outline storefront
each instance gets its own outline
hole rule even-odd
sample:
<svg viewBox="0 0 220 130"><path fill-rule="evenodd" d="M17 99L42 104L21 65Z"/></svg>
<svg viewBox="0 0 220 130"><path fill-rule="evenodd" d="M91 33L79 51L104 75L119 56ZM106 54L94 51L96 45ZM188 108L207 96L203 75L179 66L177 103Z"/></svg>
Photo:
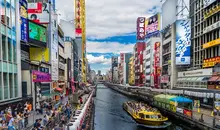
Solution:
<svg viewBox="0 0 220 130"><path fill-rule="evenodd" d="M208 89L215 89L220 90L220 64L219 63L215 65L213 69L213 76L209 79L208 84Z"/></svg>
<svg viewBox="0 0 220 130"><path fill-rule="evenodd" d="M213 73L213 69L211 68L207 69L203 69L195 70L190 71L178 72L178 77L177 82L175 86L178 88L192 88L207 89L209 79L211 78Z"/></svg>

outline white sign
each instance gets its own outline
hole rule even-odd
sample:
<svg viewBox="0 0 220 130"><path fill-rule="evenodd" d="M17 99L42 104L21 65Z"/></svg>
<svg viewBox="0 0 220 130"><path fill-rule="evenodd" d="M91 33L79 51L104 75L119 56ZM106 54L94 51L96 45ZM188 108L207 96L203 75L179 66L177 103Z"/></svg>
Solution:
<svg viewBox="0 0 220 130"><path fill-rule="evenodd" d="M29 57L29 53L25 51L21 50L21 59L24 60L29 60L30 58Z"/></svg>
<svg viewBox="0 0 220 130"><path fill-rule="evenodd" d="M43 3L41 4L39 6L39 3L28 3L28 17L29 19L34 21L35 22L43 24L49 23L49 3ZM42 5L42 7L40 6L41 5Z"/></svg>
<svg viewBox="0 0 220 130"><path fill-rule="evenodd" d="M65 65L63 63L59 62L59 68L63 70L65 70Z"/></svg>
<svg viewBox="0 0 220 130"><path fill-rule="evenodd" d="M203 0L203 2L204 8L208 7L210 5L216 1L217 0Z"/></svg>
<svg viewBox="0 0 220 130"><path fill-rule="evenodd" d="M59 73L58 66L59 68L58 63L58 30L57 19L57 15L53 14L52 17L52 22L51 20L52 26L51 41L51 77L53 81L57 81L59 80L58 71Z"/></svg>
<svg viewBox="0 0 220 130"><path fill-rule="evenodd" d="M203 29L203 34L207 33L218 28L220 28L220 21L217 22Z"/></svg>
<svg viewBox="0 0 220 130"><path fill-rule="evenodd" d="M190 71L178 72L178 77L192 77L201 76L199 77L204 76L211 76L213 72L213 69L211 68L207 68L209 69L204 69L194 70Z"/></svg>
<svg viewBox="0 0 220 130"><path fill-rule="evenodd" d="M183 110L184 109L180 108L177 107L176 111L179 113L183 114Z"/></svg>

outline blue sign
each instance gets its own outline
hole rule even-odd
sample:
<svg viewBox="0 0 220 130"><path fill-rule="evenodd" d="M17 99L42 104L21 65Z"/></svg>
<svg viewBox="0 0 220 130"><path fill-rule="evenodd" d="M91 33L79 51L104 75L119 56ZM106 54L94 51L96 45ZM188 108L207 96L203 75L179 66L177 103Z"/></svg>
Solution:
<svg viewBox="0 0 220 130"><path fill-rule="evenodd" d="M21 21L21 40L25 42L28 42L28 20L22 17L20 17Z"/></svg>
<svg viewBox="0 0 220 130"><path fill-rule="evenodd" d="M190 64L191 47L191 22L188 18L187 20L177 20L176 23L176 65L186 65Z"/></svg>

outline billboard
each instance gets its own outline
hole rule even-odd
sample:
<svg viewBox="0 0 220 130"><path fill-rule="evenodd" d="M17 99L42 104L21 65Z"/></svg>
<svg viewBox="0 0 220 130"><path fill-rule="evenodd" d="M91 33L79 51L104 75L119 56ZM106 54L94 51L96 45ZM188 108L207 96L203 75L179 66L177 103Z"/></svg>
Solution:
<svg viewBox="0 0 220 130"><path fill-rule="evenodd" d="M145 29L145 17L138 17L137 20L137 35L136 33L137 37L137 40L145 40L145 32L146 34Z"/></svg>
<svg viewBox="0 0 220 130"><path fill-rule="evenodd" d="M30 60L33 61L38 61L49 62L49 49L47 48L42 48L34 47L30 47Z"/></svg>
<svg viewBox="0 0 220 130"><path fill-rule="evenodd" d="M155 34L159 33L160 27L160 14L156 14L156 15L150 17L146 19L145 24L146 37L149 37Z"/></svg>
<svg viewBox="0 0 220 130"><path fill-rule="evenodd" d="M28 42L28 22L27 17L28 19L27 8L27 1L25 0L19 0L20 19L21 25L21 41Z"/></svg>
<svg viewBox="0 0 220 130"><path fill-rule="evenodd" d="M178 0L166 0L162 5L162 28L160 29L163 29L167 27L168 25L172 24L176 21L177 17L176 15L177 11L177 4Z"/></svg>
<svg viewBox="0 0 220 130"><path fill-rule="evenodd" d="M186 19L188 20L177 20L176 23L176 65L186 65L190 64L191 47L191 23L190 19Z"/></svg>
<svg viewBox="0 0 220 130"><path fill-rule="evenodd" d="M47 31L46 27L43 26L38 24L31 21L28 22L29 28L29 42L32 42L41 46L42 46L46 47L47 39Z"/></svg>
<svg viewBox="0 0 220 130"><path fill-rule="evenodd" d="M37 23L44 24L48 24L49 22L49 3L45 3L40 2L36 3L28 3L28 18L33 21Z"/></svg>
<svg viewBox="0 0 220 130"><path fill-rule="evenodd" d="M57 26L58 21L57 23L58 19L57 16L54 12L53 10L52 15L52 20L51 18L52 22L51 20L52 25L51 30L52 28L51 33L52 31L51 36L51 70L52 80L54 81L58 81L59 79L58 72L59 74L58 63L58 24Z"/></svg>
<svg viewBox="0 0 220 130"><path fill-rule="evenodd" d="M51 75L48 73L41 72L39 71L33 70L32 73L32 78L33 82L51 82Z"/></svg>
<svg viewBox="0 0 220 130"><path fill-rule="evenodd" d="M203 2L204 8L208 7L210 5L216 1L217 0L203 0Z"/></svg>

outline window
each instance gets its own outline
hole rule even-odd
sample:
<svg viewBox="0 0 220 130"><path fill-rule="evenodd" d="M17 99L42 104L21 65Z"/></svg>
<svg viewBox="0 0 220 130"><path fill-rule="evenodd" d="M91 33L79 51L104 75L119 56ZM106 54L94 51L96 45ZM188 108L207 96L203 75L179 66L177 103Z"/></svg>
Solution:
<svg viewBox="0 0 220 130"><path fill-rule="evenodd" d="M4 89L4 99L8 99L9 98L8 93L8 74L7 73L3 73Z"/></svg>
<svg viewBox="0 0 220 130"><path fill-rule="evenodd" d="M15 14L15 8L12 8L11 11L11 20L12 24L11 22L12 26L12 30L15 31L16 31L16 14L15 16L16 12ZM12 1L14 0L10 0Z"/></svg>
<svg viewBox="0 0 220 130"><path fill-rule="evenodd" d="M5 1L4 0L0 0L0 5L1 11L0 9L1 13L0 11L1 17L1 23L5 24L6 23L5 20Z"/></svg>
<svg viewBox="0 0 220 130"><path fill-rule="evenodd" d="M13 94L14 96L13 91L14 91L13 88L13 74L9 74L9 82L10 80L9 85L9 87L10 91L9 89L10 94L10 98L13 98Z"/></svg>
<svg viewBox="0 0 220 130"><path fill-rule="evenodd" d="M3 98L3 92L2 89L3 91L2 86L2 73L0 71L0 100L4 99Z"/></svg>
<svg viewBox="0 0 220 130"><path fill-rule="evenodd" d="M13 40L13 56L14 54L13 59L13 60L15 64L17 60L16 47L16 42L17 41Z"/></svg>
<svg viewBox="0 0 220 130"><path fill-rule="evenodd" d="M10 0L6 0L6 14L7 26L10 27L11 27L11 5Z"/></svg>
<svg viewBox="0 0 220 130"><path fill-rule="evenodd" d="M9 37L8 39L8 56L9 62L12 62L13 55L12 54L12 41Z"/></svg>
<svg viewBox="0 0 220 130"><path fill-rule="evenodd" d="M14 97L18 97L18 87L17 78L17 74L14 74Z"/></svg>
<svg viewBox="0 0 220 130"><path fill-rule="evenodd" d="M6 40L6 36L4 35L2 35L2 45L3 59L5 61L7 61L7 51Z"/></svg>

